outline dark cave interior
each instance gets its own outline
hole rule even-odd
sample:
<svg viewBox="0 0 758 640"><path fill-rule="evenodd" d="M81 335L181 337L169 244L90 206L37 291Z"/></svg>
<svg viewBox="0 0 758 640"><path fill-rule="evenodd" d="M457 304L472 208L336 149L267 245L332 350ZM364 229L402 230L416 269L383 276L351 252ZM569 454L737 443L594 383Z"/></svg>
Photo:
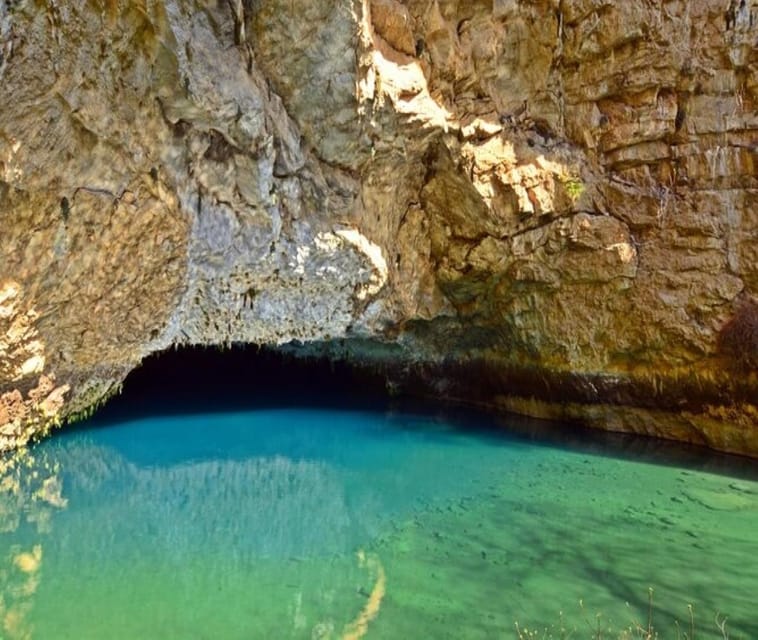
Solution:
<svg viewBox="0 0 758 640"><path fill-rule="evenodd" d="M523 440L566 448L589 454L608 455L660 464L669 464L758 478L758 465L751 459L715 453L701 447L626 434L591 430L580 426L545 421L451 404L444 399L390 394L381 373L342 362L332 362L322 358L302 358L275 349L241 345L228 348L183 347L153 354L127 377L121 394L114 397L88 421L66 427L70 429L96 428L114 422L156 415L175 415L280 408L325 408L401 412L452 423L458 429L474 431L488 437Z"/></svg>

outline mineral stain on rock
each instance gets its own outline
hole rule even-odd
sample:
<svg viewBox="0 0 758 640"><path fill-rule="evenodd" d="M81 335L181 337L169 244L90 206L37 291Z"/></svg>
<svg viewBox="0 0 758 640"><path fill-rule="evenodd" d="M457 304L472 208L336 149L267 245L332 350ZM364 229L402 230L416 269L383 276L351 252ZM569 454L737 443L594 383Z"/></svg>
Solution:
<svg viewBox="0 0 758 640"><path fill-rule="evenodd" d="M411 387L534 415L700 443L723 450L758 456L758 389L752 314L758 294L758 52L758 3L719 0L665 5L542 0L528 3L406 0L229 2L69 3L65 6L0 1L0 282L18 292L0 317L0 448L10 448L101 401L150 353L181 344L304 344L306 351L385 369L397 388ZM493 371L484 394L471 371Z"/></svg>

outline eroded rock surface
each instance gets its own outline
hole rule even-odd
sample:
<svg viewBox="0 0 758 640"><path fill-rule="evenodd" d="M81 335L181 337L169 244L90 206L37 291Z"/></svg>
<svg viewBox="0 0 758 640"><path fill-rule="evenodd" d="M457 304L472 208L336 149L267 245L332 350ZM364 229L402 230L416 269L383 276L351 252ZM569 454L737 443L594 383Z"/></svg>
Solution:
<svg viewBox="0 0 758 640"><path fill-rule="evenodd" d="M621 3L604 0L385 0L73 1L0 0L0 449L14 446L107 397L147 354L176 344L305 343L313 350L381 365L403 383L516 411L707 444L718 449L758 455L758 335L758 2L719 0Z"/></svg>

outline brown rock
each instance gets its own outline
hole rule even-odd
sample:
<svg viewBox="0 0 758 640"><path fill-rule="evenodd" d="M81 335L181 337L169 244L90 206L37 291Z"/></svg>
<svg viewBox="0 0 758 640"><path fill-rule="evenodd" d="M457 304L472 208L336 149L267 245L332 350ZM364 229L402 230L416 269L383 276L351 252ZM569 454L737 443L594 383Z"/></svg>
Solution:
<svg viewBox="0 0 758 640"><path fill-rule="evenodd" d="M128 3L0 7L0 448L14 446L102 400L146 354L174 345L348 341L333 352L376 363L370 344L391 343L383 365L451 381L459 396L520 411L577 419L605 428L640 431L758 456L755 363L736 356L745 334L743 315L758 298L758 67L756 1L729 12L716 0L665 5L588 0L472 3L459 0L370 0L350 10L331 0L276 1L242 4L164 1L138 12ZM470 369L488 371L485 386Z"/></svg>

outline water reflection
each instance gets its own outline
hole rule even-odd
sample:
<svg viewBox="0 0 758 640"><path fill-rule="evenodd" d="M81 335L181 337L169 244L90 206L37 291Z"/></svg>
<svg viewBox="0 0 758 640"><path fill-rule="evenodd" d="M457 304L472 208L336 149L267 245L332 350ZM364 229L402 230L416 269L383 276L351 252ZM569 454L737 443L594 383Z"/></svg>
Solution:
<svg viewBox="0 0 758 640"><path fill-rule="evenodd" d="M33 453L27 448L0 455L0 533L14 532L23 522L35 526L39 533L49 532L50 520L53 510L65 508L68 503L62 494L62 483L59 476L60 467L59 462L46 453Z"/></svg>
<svg viewBox="0 0 758 640"><path fill-rule="evenodd" d="M354 517L346 502L344 484L334 468L319 460L299 460L278 456L187 461L165 466L140 466L123 457L115 449L95 445L84 437L48 449L42 458L25 451L4 464L1 513L3 534L16 531L22 523L33 526L38 535L52 533L54 514L65 509L70 499L77 507L65 515L65 527L52 536L51 545L64 547L69 536L75 536L94 561L98 555L112 556L115 538L125 536L133 540L144 539L154 554L180 562L197 547L205 547L221 537L234 544L235 553L277 558L349 550ZM86 526L97 512L97 526Z"/></svg>
<svg viewBox="0 0 758 640"><path fill-rule="evenodd" d="M171 460L161 456L161 432L154 433L152 452L144 452L125 428L111 432L82 432L52 440L33 450L24 449L0 460L0 548L8 551L0 560L0 637L11 640L49 637L48 604L34 605L41 578L48 580L48 601L51 592L111 596L110 606L125 599L131 607L146 601L160 602L169 588L176 612L191 620L191 604L207 588L230 592L232 601L246 590L252 599L266 600L251 590L278 576L296 589L295 608L279 602L278 626L294 633L323 637L362 637L378 610L384 591L384 579L375 577L380 563L372 553L357 560L354 551L366 537L366 524L375 520L382 501L375 488L368 484L351 496L346 489L346 470L338 461L345 449L310 457L301 452L292 458L269 450L262 440L246 438L220 455L192 441L193 428L188 426L186 439L179 446L174 440ZM136 637L130 622L117 619L114 637ZM365 612L355 585L364 583L370 604ZM214 422L196 421L211 430ZM74 601L69 604L74 611L82 604ZM141 439L139 425L130 425ZM315 446L304 438L300 446Z"/></svg>
<svg viewBox="0 0 758 640"><path fill-rule="evenodd" d="M571 451L500 437L493 431L462 431L443 420L399 413L261 410L219 415L165 416L70 432L0 460L0 635L8 640L193 637L330 639L440 637L465 628L473 638L507 636L515 620L553 624L559 612L576 610L579 598L609 613L629 602L636 615L646 616L648 587L656 587L655 619L681 618L691 601L706 625L720 609L743 637L758 637L751 598L758 588L758 568L744 561L758 553L758 485L744 472L741 479L602 456L600 450Z"/></svg>
<svg viewBox="0 0 758 640"><path fill-rule="evenodd" d="M32 636L32 627L29 618L33 604L33 598L38 588L43 560L43 546L38 540L51 531L54 512L66 507L67 502L62 493L62 484L58 474L59 466L46 455L35 455L27 448L0 456L0 538L6 551L0 558L0 619L3 637L13 640L29 640Z"/></svg>

